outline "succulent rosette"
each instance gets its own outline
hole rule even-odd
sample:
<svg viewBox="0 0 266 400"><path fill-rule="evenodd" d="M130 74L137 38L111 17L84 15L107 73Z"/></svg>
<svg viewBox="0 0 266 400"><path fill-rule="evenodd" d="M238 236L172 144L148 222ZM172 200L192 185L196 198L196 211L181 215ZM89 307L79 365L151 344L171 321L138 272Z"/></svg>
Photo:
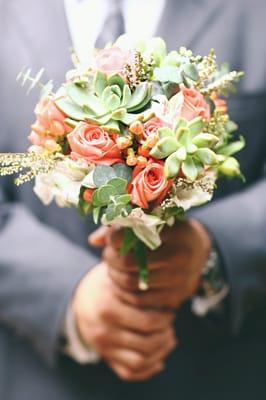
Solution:
<svg viewBox="0 0 266 400"><path fill-rule="evenodd" d="M166 224L172 225L176 219L184 218L186 210L210 202L219 176L242 177L239 164L234 154L244 147L243 137L235 138L237 126L229 117L226 97L243 72L227 71L217 65L213 49L207 56L195 55L183 46L177 51L168 52L162 38L154 38L149 41L136 43L123 34L112 46L95 52L95 56L90 66L77 65L66 74L66 80L56 92L50 82L44 86L40 81L42 70L33 79L27 71L23 71L19 77L23 84L30 80L30 90L39 82L42 87L42 96L35 109L36 121L33 125L29 138L31 145L27 153L0 155L0 175L6 175L18 172L17 185L36 177L34 192L46 205L55 200L60 207L76 206L84 216L92 213L95 223L101 222L107 225L116 225L125 228L125 237L121 250L121 255L134 249L140 268L140 288L147 289L148 273L146 266L146 254L148 249L155 250L161 243L160 233Z"/></svg>

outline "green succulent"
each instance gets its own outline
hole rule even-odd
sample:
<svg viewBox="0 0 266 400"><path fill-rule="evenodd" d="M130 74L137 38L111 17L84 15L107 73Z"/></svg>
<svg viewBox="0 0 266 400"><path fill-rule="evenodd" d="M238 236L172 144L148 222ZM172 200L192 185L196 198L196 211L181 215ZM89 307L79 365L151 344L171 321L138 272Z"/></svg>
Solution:
<svg viewBox="0 0 266 400"><path fill-rule="evenodd" d="M210 147L212 147L219 141L218 137L212 134L202 132L203 126L203 122L201 117L198 117L189 122L182 118L178 118L175 126L173 130L169 128L159 128L158 132L160 139L150 153L154 158L161 159L165 159L165 174L168 179L174 178L179 173L180 169L189 180L194 181L201 172L202 172L205 165L214 165L218 163L218 158L216 154Z"/></svg>
<svg viewBox="0 0 266 400"><path fill-rule="evenodd" d="M66 122L73 126L77 125L77 121L88 121L102 126L109 131L120 132L119 122L125 125L129 125L134 121L143 115L142 111L149 102L151 98L152 87L150 83L146 82L140 83L132 93L129 87L117 73L107 78L105 74L100 71L97 71L93 80L92 88L82 87L76 83L67 83L64 88L66 96L63 96L56 101L57 106L69 117Z"/></svg>

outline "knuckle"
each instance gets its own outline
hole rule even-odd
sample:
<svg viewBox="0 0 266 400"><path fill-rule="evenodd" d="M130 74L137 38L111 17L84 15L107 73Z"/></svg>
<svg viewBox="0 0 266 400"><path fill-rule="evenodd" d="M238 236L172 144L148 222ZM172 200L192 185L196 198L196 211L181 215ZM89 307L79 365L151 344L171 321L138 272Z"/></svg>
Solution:
<svg viewBox="0 0 266 400"><path fill-rule="evenodd" d="M102 327L98 327L94 332L94 340L95 344L96 344L100 347L106 346L108 339L108 335L105 328Z"/></svg>
<svg viewBox="0 0 266 400"><path fill-rule="evenodd" d="M143 365L145 362L145 356L140 354L136 354L134 358L131 360L131 364L130 366L134 372L135 369L136 370L140 369Z"/></svg>

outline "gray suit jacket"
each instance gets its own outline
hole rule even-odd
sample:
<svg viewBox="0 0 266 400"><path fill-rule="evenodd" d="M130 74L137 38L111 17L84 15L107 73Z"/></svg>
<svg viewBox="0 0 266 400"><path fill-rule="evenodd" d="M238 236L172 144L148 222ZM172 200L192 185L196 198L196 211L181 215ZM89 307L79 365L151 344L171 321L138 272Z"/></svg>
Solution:
<svg viewBox="0 0 266 400"><path fill-rule="evenodd" d="M59 340L65 309L81 277L98 262L98 257L86 244L87 235L93 228L91 221L81 221L74 210L59 209L55 206L43 207L33 194L31 183L17 190L10 179L0 181L0 400L32 400L36 398L54 400L105 399L136 398L175 398L179 395L181 399L208 398L214 395L216 399L244 399L256 394L256 399L265 389L263 366L266 361L266 329L265 312L266 296L266 214L265 207L266 185L263 173L266 155L265 100L266 102L264 28L266 7L264 0L233 0L192 0L180 1L168 0L158 32L168 43L169 50L183 44L204 55L212 47L216 48L219 60L229 60L231 67L246 70L246 76L239 86L239 93L231 99L231 113L246 137L247 146L239 157L247 181L245 186L238 182L221 182L216 201L194 213L211 231L222 253L225 271L231 287L228 309L229 330L226 321L213 321L209 318L201 320L192 315L187 304L180 310L177 328L182 345L171 357L164 373L146 383L129 385L119 381L104 364L82 367L59 355ZM0 5L0 74L1 78L0 105L1 130L0 139L0 151L23 151L27 146L27 132L34 117L32 111L37 99L37 93L28 97L14 80L22 65L31 66L35 72L44 66L47 76L59 83L63 80L64 72L70 66L69 49L71 42L67 28L62 0L1 0ZM232 331L239 336L229 336Z"/></svg>

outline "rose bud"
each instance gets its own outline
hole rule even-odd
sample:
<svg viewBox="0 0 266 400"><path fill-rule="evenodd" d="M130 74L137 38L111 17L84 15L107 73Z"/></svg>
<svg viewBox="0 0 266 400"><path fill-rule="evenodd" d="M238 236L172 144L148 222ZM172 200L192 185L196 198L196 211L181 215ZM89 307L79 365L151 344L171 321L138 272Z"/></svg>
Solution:
<svg viewBox="0 0 266 400"><path fill-rule="evenodd" d="M61 146L57 143L56 142L56 141L52 139L47 139L44 145L44 146L47 151L51 153L59 152L61 150Z"/></svg>

